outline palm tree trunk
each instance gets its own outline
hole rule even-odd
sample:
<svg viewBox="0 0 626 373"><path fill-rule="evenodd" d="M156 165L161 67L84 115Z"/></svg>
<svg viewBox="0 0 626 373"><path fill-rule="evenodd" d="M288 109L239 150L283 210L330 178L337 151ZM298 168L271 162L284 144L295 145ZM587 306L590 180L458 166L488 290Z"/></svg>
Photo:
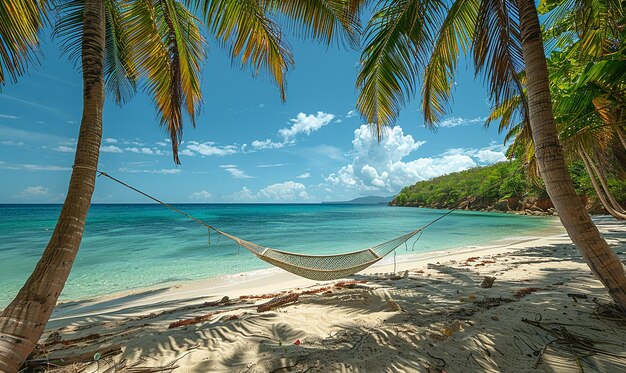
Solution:
<svg viewBox="0 0 626 373"><path fill-rule="evenodd" d="M612 204L606 199L605 191L601 188L596 179L596 176L594 170L591 166L590 161L586 156L582 150L578 150L580 156L590 177L591 182L598 197L601 203L608 213L617 219L622 220L626 220L626 215L621 214L613 208Z"/></svg>
<svg viewBox="0 0 626 373"><path fill-rule="evenodd" d="M611 193L606 179L606 174L601 166L598 166L600 162L598 160L597 156L593 157L586 155L591 167L596 174L607 197L609 202L610 202L614 209L620 213L624 213L624 210Z"/></svg>
<svg viewBox="0 0 626 373"><path fill-rule="evenodd" d="M104 69L105 17L103 1L98 0L86 0L83 22L82 47L83 99L83 112L72 174L66 198L53 234L35 269L10 305L0 314L0 372L16 372L33 350L42 333L68 277L82 238L86 218L95 184L95 179L102 133L102 112L104 104Z"/></svg>
<svg viewBox="0 0 626 373"><path fill-rule="evenodd" d="M517 0L520 22L522 47L526 70L529 115L538 166L546 188L562 223L573 242L580 251L593 272L608 290L610 295L621 309L626 311L626 276L623 265L617 256L608 245L591 219L582 202L576 193L565 163L553 116L547 66L538 16L534 0Z"/></svg>

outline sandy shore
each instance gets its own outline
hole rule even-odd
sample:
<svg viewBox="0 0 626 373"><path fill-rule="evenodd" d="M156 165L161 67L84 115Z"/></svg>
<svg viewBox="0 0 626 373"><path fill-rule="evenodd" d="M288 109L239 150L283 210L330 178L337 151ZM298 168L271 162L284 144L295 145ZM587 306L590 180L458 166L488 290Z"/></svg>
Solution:
<svg viewBox="0 0 626 373"><path fill-rule="evenodd" d="M93 356L95 352L112 352L96 361L65 368L71 371L86 367L86 371L166 371L187 372L229 371L259 372L274 371L391 371L460 372L579 371L579 365L587 371L615 371L626 363L626 320L610 312L608 295L591 273L562 229L543 231L540 237L518 237L489 245L415 255L398 256L395 276L393 258L343 282L320 283L299 278L279 270L265 270L140 292L61 304L56 309L41 342L42 347L35 359L39 364L60 358ZM621 258L626 258L626 225L608 218L597 218L598 225ZM266 312L258 312L257 307L278 296L289 296L294 302ZM480 285L486 275L496 277L493 287L483 289Z"/></svg>

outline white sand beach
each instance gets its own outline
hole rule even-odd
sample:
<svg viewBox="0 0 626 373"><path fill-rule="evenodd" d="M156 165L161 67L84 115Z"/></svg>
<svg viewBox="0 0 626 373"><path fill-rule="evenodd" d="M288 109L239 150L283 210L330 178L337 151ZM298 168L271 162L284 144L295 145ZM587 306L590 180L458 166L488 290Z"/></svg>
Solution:
<svg viewBox="0 0 626 373"><path fill-rule="evenodd" d="M437 372L539 372L616 371L626 364L626 319L610 312L608 294L593 276L562 228L553 228L532 236L512 238L489 245L398 257L395 274L392 257L349 279L324 283L303 279L277 269L258 271L173 286L62 304L58 305L30 365L61 364L64 371L193 372L271 372L338 371L369 372L396 371ZM626 258L626 225L610 218L596 217L596 223L622 259ZM279 296L293 301L263 313L257 307ZM496 278L491 288L480 287L486 275ZM93 357L96 352L102 354L96 362Z"/></svg>

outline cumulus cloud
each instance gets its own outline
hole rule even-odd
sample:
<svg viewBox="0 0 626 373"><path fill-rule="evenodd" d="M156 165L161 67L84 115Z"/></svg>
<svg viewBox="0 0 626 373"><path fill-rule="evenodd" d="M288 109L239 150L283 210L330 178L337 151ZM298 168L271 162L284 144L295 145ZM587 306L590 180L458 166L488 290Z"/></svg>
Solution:
<svg viewBox="0 0 626 373"><path fill-rule="evenodd" d="M228 164L224 165L220 165L219 167L223 169L229 173L233 178L240 179L246 179L253 178L253 176L248 175L243 171L239 169L238 169L236 165Z"/></svg>
<svg viewBox="0 0 626 373"><path fill-rule="evenodd" d="M335 116L334 115L318 111L316 115L311 114L307 115L301 112L294 118L289 120L294 124L289 128L284 128L279 130L279 135L283 137L284 142L292 141L295 136L300 133L304 133L308 135L313 132L319 130L320 128L329 124Z"/></svg>
<svg viewBox="0 0 626 373"><path fill-rule="evenodd" d="M351 110L345 115L345 118L350 118L354 117L358 114L357 110L353 110L355 109Z"/></svg>
<svg viewBox="0 0 626 373"><path fill-rule="evenodd" d="M114 138L105 138L103 141L106 143L110 144L114 144L118 143L118 140Z"/></svg>
<svg viewBox="0 0 626 373"><path fill-rule="evenodd" d="M308 200L310 197L306 190L306 187L301 183L290 181L273 184L269 185L255 193L247 187L242 188L242 190L233 194L232 198L239 201L289 201Z"/></svg>
<svg viewBox="0 0 626 373"><path fill-rule="evenodd" d="M352 163L327 176L325 180L332 185L341 186L365 191L372 190L379 190L396 191L402 187L420 180L431 178L439 175L472 167L476 165L471 157L463 155L452 155L435 158L423 158L405 162L403 159L422 146L425 142L416 140L410 135L405 135L401 127L396 126L389 130L379 145L376 134L367 125L363 125L354 132Z"/></svg>
<svg viewBox="0 0 626 373"><path fill-rule="evenodd" d="M152 149L145 147L138 148L136 147L128 147L124 150L134 153L141 154L145 154L150 155L154 154L154 151Z"/></svg>
<svg viewBox="0 0 626 373"><path fill-rule="evenodd" d="M296 176L296 178L301 179L306 179L311 177L311 174L307 172L308 173L299 174L301 175Z"/></svg>
<svg viewBox="0 0 626 373"><path fill-rule="evenodd" d="M281 148L285 146L285 142L275 142L270 139L265 139L267 140L256 140L252 141L251 145L254 149L259 150L272 149L276 149Z"/></svg>
<svg viewBox="0 0 626 373"><path fill-rule="evenodd" d="M73 147L68 146L64 145L62 145L52 148L53 150L64 153L74 153L76 149Z"/></svg>
<svg viewBox="0 0 626 373"><path fill-rule="evenodd" d="M483 117L468 118L456 117L453 117L445 119L437 124L440 127L451 128L453 127L464 126L483 123L485 122L487 118Z"/></svg>
<svg viewBox="0 0 626 373"><path fill-rule="evenodd" d="M204 156L224 156L234 154L238 152L238 147L234 145L218 146L213 142L208 142L200 143L196 141L189 141L186 146L186 148L180 153L186 155L193 155L198 154Z"/></svg>
<svg viewBox="0 0 626 373"><path fill-rule="evenodd" d="M32 201L57 201L62 200L65 196L65 194L57 194L51 193L50 189L41 185L31 186L26 187L23 191L13 197L15 198L22 199Z"/></svg>
<svg viewBox="0 0 626 373"><path fill-rule="evenodd" d="M110 153L123 153L123 150L118 147L114 145L102 145L100 149L101 152Z"/></svg>
<svg viewBox="0 0 626 373"><path fill-rule="evenodd" d="M20 194L21 197L31 197L35 196L39 197L44 196L48 196L50 193L49 188L44 187L40 185L36 186L30 186L24 189Z"/></svg>
<svg viewBox="0 0 626 373"><path fill-rule="evenodd" d="M450 149L443 154L446 155L452 155L456 154L465 155L469 156L475 159L480 163L485 164L490 164L506 160L506 152L507 148L503 145L495 142L491 142L489 146L478 149L474 148L456 148Z"/></svg>
<svg viewBox="0 0 626 373"><path fill-rule="evenodd" d="M155 143L157 144L156 145L164 147L165 146L167 146L167 143L160 141Z"/></svg>
<svg viewBox="0 0 626 373"><path fill-rule="evenodd" d="M282 148L287 145L295 143L295 139L298 134L304 134L309 135L327 125L335 118L335 114L325 113L319 110L316 115L310 114L308 115L301 112L297 114L295 118L289 119L289 122L293 124L289 127L279 129L278 134L282 140L280 141L275 141L271 139L259 140L254 140L251 144L252 148L256 150L277 149Z"/></svg>
<svg viewBox="0 0 626 373"><path fill-rule="evenodd" d="M477 149L471 148L467 149L463 148L451 149L434 157L426 157L405 161L404 159L425 143L421 141L417 141L410 135L404 135L402 128L398 126L392 128L378 145L376 136L367 125L363 125L354 132L355 136L353 142L353 158L352 162L326 177L325 181L330 185L345 187L360 191L383 191L395 192L406 185L450 173L465 170L481 164L487 164L505 160L505 147L494 143L484 148Z"/></svg>
<svg viewBox="0 0 626 373"><path fill-rule="evenodd" d="M213 195L205 190L200 190L202 191L192 193L189 197L190 199L195 200L209 200L212 196Z"/></svg>

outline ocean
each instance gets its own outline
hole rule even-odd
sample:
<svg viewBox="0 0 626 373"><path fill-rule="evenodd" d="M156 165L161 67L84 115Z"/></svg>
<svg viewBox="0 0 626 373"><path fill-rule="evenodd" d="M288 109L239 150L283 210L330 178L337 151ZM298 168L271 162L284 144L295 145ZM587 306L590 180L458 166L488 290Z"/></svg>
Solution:
<svg viewBox="0 0 626 373"><path fill-rule="evenodd" d="M90 210L81 247L60 301L81 299L162 284L195 280L265 268L270 266L226 238L219 239L213 231L209 247L207 228L157 204L113 204L109 205L93 205ZM315 254L339 253L369 247L409 232L442 215L445 211L431 209L391 207L382 205L270 204L181 204L176 207L228 233L268 247L297 252ZM60 211L60 205L0 205L0 309L8 304L32 271L49 239ZM554 218L520 216L507 214L457 211L426 229L412 251L413 240L397 249L398 256L481 244L509 237L527 236L554 224Z"/></svg>

